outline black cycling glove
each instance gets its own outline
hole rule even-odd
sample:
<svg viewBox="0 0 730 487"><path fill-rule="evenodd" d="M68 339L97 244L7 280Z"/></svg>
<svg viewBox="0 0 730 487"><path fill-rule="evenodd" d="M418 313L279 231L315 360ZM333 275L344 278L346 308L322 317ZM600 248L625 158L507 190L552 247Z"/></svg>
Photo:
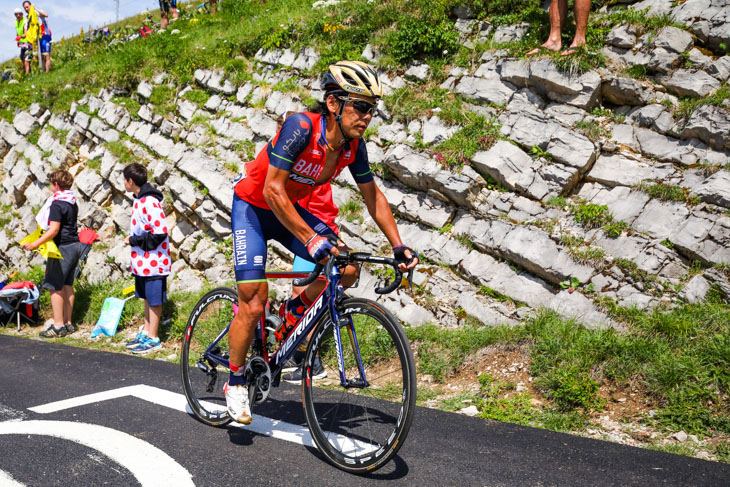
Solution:
<svg viewBox="0 0 730 487"><path fill-rule="evenodd" d="M393 247L394 256L398 264L403 263L407 265L415 259L418 259L419 257L417 252L402 244ZM409 259L406 255L406 251L410 252L411 257Z"/></svg>

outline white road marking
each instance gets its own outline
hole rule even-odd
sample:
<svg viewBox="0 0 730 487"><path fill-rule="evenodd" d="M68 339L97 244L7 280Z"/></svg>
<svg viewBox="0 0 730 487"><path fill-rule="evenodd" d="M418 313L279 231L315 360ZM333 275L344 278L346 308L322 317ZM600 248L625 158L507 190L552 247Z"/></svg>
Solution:
<svg viewBox="0 0 730 487"><path fill-rule="evenodd" d="M6 472L0 469L0 484L4 487L25 487L25 484L19 483L11 476Z"/></svg>
<svg viewBox="0 0 730 487"><path fill-rule="evenodd" d="M174 486L194 486L191 474L163 451L142 440L126 433L102 426L85 423L62 421L30 420L28 421L9 421L0 423L0 434L23 434L49 436L79 443L102 453L131 472L142 486L158 487L167 485Z"/></svg>
<svg viewBox="0 0 730 487"><path fill-rule="evenodd" d="M47 414L71 408L122 397L131 396L178 411L193 415L184 395L147 385L139 384L68 399L28 408L33 412ZM251 425L244 425L234 422L230 423L231 426L240 427L252 432L309 447L316 447L307 427L272 419L255 414ZM347 451L353 451L360 450L360 454L376 450L380 446L333 434L330 441L334 444L349 445ZM205 407L225 409L222 405L206 403Z"/></svg>

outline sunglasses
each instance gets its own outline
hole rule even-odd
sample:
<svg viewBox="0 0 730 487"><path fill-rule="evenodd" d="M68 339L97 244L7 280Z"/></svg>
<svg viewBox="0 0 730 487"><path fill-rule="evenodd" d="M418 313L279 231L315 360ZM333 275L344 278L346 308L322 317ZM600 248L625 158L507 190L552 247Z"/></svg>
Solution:
<svg viewBox="0 0 730 487"><path fill-rule="evenodd" d="M374 113L375 105L364 100L347 98L340 98L338 99L344 103L351 102L354 109L358 111L361 115L366 115Z"/></svg>

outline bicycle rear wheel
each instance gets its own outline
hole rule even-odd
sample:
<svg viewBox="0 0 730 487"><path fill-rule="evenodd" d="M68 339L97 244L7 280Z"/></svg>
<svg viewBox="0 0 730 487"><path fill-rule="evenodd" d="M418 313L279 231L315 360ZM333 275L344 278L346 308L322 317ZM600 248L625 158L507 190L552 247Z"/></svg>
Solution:
<svg viewBox="0 0 730 487"><path fill-rule="evenodd" d="M237 294L233 289L221 287L213 290L204 295L195 306L188 320L184 336L180 364L185 395L191 410L200 421L213 426L222 426L232 421L227 412L223 388L228 379L229 370L214 360L212 356L226 360L230 357L227 331L207 355L206 351L231 322L235 314L234 308L238 301Z"/></svg>
<svg viewBox="0 0 730 487"><path fill-rule="evenodd" d="M329 461L340 469L353 473L367 473L381 467L395 455L407 436L415 409L416 391L415 366L409 343L402 328L392 314L371 300L354 298L345 300L340 308L340 327L345 376L351 386L345 387L341 384L333 323L328 319L322 321L313 334L305 356L302 385L306 419L316 445ZM317 379L313 370L317 353L327 374L326 378ZM364 374L363 378L357 360L357 348L361 357Z"/></svg>

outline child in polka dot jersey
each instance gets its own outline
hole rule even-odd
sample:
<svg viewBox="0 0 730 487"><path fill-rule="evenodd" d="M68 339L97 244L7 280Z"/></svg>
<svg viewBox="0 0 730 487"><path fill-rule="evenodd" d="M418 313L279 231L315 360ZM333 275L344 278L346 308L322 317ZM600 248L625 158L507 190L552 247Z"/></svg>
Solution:
<svg viewBox="0 0 730 487"><path fill-rule="evenodd" d="M145 354L161 348L161 344L157 334L162 310L162 304L166 302L166 277L170 274L171 262L167 224L161 203L163 199L162 193L147 182L147 169L136 162L125 167L123 171L125 190L134 194L134 201L131 218L130 235L125 239L125 243L131 246L131 270L135 277L135 286L136 296L145 300L145 313L144 328L134 339L125 345L134 354Z"/></svg>

